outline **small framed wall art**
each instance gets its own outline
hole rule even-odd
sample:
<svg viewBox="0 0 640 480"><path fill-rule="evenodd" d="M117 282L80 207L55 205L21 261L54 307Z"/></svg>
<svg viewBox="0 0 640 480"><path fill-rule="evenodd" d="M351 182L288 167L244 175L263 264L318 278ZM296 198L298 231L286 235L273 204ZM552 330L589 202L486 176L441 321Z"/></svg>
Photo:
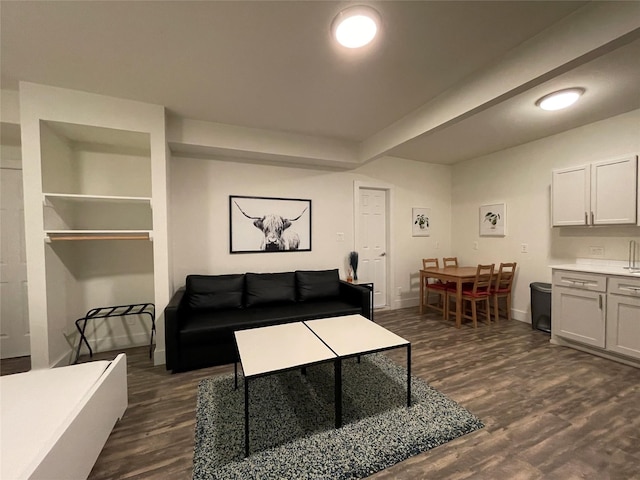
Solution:
<svg viewBox="0 0 640 480"><path fill-rule="evenodd" d="M481 205L479 211L479 236L506 236L506 203L496 203L498 204Z"/></svg>
<svg viewBox="0 0 640 480"><path fill-rule="evenodd" d="M431 222L430 217L430 208L418 207L412 207L412 236L417 237L430 235L430 226Z"/></svg>
<svg viewBox="0 0 640 480"><path fill-rule="evenodd" d="M311 200L305 199L298 199L244 196L229 196L230 246L230 253L262 253L292 251L311 251Z"/></svg>

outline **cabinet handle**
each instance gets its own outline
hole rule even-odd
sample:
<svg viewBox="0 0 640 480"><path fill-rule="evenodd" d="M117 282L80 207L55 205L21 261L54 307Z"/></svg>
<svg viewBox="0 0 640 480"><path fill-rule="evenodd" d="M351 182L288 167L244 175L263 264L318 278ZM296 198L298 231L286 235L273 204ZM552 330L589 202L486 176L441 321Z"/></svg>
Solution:
<svg viewBox="0 0 640 480"><path fill-rule="evenodd" d="M591 224L594 225L594 214L592 210L591 213Z"/></svg>
<svg viewBox="0 0 640 480"><path fill-rule="evenodd" d="M588 225L588 214L589 213L585 212L585 225Z"/></svg>
<svg viewBox="0 0 640 480"><path fill-rule="evenodd" d="M602 311L603 305L602 295L600 293L599 298L599 309L601 309Z"/></svg>

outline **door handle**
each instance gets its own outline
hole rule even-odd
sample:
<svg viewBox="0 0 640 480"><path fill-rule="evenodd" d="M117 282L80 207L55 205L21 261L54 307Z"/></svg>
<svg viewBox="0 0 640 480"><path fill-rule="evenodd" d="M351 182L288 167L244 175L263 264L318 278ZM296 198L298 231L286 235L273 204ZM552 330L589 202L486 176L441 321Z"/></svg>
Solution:
<svg viewBox="0 0 640 480"><path fill-rule="evenodd" d="M386 252L383 252L379 255L382 257L386 256Z"/></svg>
<svg viewBox="0 0 640 480"><path fill-rule="evenodd" d="M599 296L599 309L601 309L602 311L603 305L603 299L601 293Z"/></svg>

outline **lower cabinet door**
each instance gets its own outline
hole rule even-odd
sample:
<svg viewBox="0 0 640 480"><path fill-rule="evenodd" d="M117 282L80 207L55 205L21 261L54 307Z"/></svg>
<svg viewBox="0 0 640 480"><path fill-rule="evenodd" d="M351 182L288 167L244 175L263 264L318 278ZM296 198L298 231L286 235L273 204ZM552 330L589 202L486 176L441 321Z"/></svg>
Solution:
<svg viewBox="0 0 640 480"><path fill-rule="evenodd" d="M569 339L588 345L605 348L606 320L606 294L597 292L572 288L558 287L554 285L552 293L552 322L554 334Z"/></svg>
<svg viewBox="0 0 640 480"><path fill-rule="evenodd" d="M640 298L635 297L610 294L608 299L607 314L607 327L606 348L608 350L636 358L640 358Z"/></svg>

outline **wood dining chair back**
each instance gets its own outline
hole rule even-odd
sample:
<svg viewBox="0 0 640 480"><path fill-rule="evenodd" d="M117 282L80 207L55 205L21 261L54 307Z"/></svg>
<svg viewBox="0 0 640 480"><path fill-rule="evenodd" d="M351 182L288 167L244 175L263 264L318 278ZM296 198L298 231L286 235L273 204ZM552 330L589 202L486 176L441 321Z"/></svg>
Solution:
<svg viewBox="0 0 640 480"><path fill-rule="evenodd" d="M446 286L440 280L432 279L426 277L424 286L426 299L425 300L425 307L433 309L442 312L444 317L444 305L446 297ZM439 268L439 260L436 258L422 258L423 269L432 268ZM429 303L429 296L431 292L439 296L436 304Z"/></svg>
<svg viewBox="0 0 640 480"><path fill-rule="evenodd" d="M477 328L477 323L478 303L483 302L485 307L487 323L491 323L490 300L495 264L486 265L478 264L475 278L473 284L464 284L462 292L462 302L464 308L465 302L469 302L471 307L471 317L465 314L463 318L470 318L473 322L474 328ZM446 304L449 303L447 299Z"/></svg>
<svg viewBox="0 0 640 480"><path fill-rule="evenodd" d="M494 283L492 287L491 295L493 299L494 313L496 323L499 319L499 298L505 298L505 306L506 310L505 315L509 321L511 318L511 294L513 281L515 274L517 262L512 262L510 263L501 263Z"/></svg>
<svg viewBox="0 0 640 480"><path fill-rule="evenodd" d="M438 258L423 258L422 261L423 269L432 268L439 268L439 262Z"/></svg>
<svg viewBox="0 0 640 480"><path fill-rule="evenodd" d="M448 267L458 267L458 262L457 257L443 257L443 267L447 268Z"/></svg>

